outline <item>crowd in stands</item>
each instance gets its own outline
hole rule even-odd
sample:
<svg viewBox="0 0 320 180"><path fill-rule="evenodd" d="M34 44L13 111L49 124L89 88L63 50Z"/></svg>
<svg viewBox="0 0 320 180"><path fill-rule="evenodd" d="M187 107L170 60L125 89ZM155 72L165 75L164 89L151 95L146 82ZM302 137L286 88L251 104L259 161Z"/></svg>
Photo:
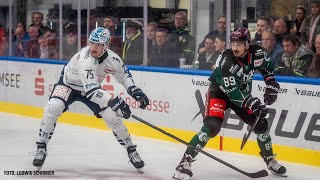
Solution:
<svg viewBox="0 0 320 180"><path fill-rule="evenodd" d="M199 62L199 69L204 70L214 70L216 61L218 57L226 48L226 17L223 15L218 17L216 26L214 31L208 33L200 44L196 45L195 37L191 33L188 27L188 21L186 11L178 11L174 17L174 28L170 29L159 27L157 23L153 22L149 22L144 32L142 22L136 19L127 20L125 28L125 37L115 30L115 22L113 17L108 16L103 19L103 27L109 29L111 36L109 48L119 55L127 65L142 65L179 68L179 59L184 58L187 65L192 65L195 61ZM284 19L262 16L257 18L256 29L256 33L250 43L260 45L265 51L268 58L274 63L274 74L288 76L320 78L320 1L311 1L311 9L306 9L301 5L296 8L296 19L290 23ZM32 15L32 23L28 26L20 22L14 28L13 34L12 51L13 56L33 58L52 59L59 59L59 51L62 51L62 59L68 61L78 50L78 39L77 26L72 23L64 23L63 28L63 50L59 49L59 40L57 31L43 24L43 14L35 11ZM8 55L8 36L5 34L4 27L0 27L0 56ZM143 35L147 36L148 45L147 64L143 63ZM81 47L86 46L86 41L81 37ZM311 12L310 16L306 12Z"/></svg>

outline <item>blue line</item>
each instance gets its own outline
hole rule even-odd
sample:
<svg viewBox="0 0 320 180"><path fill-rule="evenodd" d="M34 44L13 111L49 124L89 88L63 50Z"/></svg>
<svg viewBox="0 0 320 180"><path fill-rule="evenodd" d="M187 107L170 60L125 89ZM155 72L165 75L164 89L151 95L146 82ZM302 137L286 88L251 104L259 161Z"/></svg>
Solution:
<svg viewBox="0 0 320 180"><path fill-rule="evenodd" d="M211 75L212 71L206 70L199 70L187 69L173 68L159 67L145 66L141 66L127 65L130 71L131 70L137 71L152 72L166 73L175 74L194 75L201 76L205 76L209 77ZM69 61L56 60L46 59L30 58L18 57L4 56L0 56L0 61L10 61L29 62L33 63L52 64L60 64L65 65ZM282 82L298 84L320 85L320 78L304 78L300 77L282 76L276 76L276 78L278 82ZM263 79L261 75L259 74L255 74L253 79L256 80L262 81Z"/></svg>

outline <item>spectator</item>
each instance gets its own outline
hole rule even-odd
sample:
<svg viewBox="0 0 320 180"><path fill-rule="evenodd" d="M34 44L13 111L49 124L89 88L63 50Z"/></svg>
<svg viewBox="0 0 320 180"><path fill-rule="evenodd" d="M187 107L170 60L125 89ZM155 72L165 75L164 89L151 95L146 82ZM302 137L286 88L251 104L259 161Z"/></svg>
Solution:
<svg viewBox="0 0 320 180"><path fill-rule="evenodd" d="M186 64L192 64L193 61L195 56L194 54L195 48L195 38L192 36L190 31L187 26L187 16L186 12L182 11L180 11L175 14L175 28L171 33L171 37L170 41L176 48L179 55L179 58L185 58L186 60Z"/></svg>
<svg viewBox="0 0 320 180"><path fill-rule="evenodd" d="M289 34L291 35L288 35L284 38L283 43L284 52L281 59L276 63L274 72L279 75L290 76L294 76L305 77L306 75L307 69L310 65L312 61L313 56L313 52L309 49L301 45L300 39L297 36Z"/></svg>
<svg viewBox="0 0 320 180"><path fill-rule="evenodd" d="M314 41L316 34L319 34L320 32L320 1L318 0L313 0L311 3L311 16L306 18L305 19L302 24L300 28L301 36L301 40L302 44L305 44L306 46L314 51Z"/></svg>
<svg viewBox="0 0 320 180"><path fill-rule="evenodd" d="M319 33L316 37L315 41L316 51L316 52L313 57L312 62L310 66L307 70L307 77L316 78L320 78L320 35Z"/></svg>
<svg viewBox="0 0 320 180"><path fill-rule="evenodd" d="M7 56L8 54L8 44L5 37L1 37L3 38L0 38L0 56Z"/></svg>
<svg viewBox="0 0 320 180"><path fill-rule="evenodd" d="M148 47L148 54L151 53L151 50L154 45L156 45L156 33L158 29L158 25L154 22L150 22L149 24L148 22L147 29Z"/></svg>
<svg viewBox="0 0 320 180"><path fill-rule="evenodd" d="M39 32L39 36L43 35L45 32L45 26L43 24L43 14L40 12L33 12L32 15L32 24L29 26L34 26L38 28Z"/></svg>
<svg viewBox="0 0 320 180"><path fill-rule="evenodd" d="M225 15L220 15L222 16L219 16L217 20L218 20L217 23L217 30L215 30L207 34L207 35L211 35L216 36L219 34L220 35L226 36L226 19ZM198 53L201 54L205 53L205 39L199 44Z"/></svg>
<svg viewBox="0 0 320 180"><path fill-rule="evenodd" d="M49 45L48 44L48 39L46 39L43 35L39 37L38 40L40 48L40 58L45 59L58 59L58 54L54 49L50 49Z"/></svg>
<svg viewBox="0 0 320 180"><path fill-rule="evenodd" d="M300 39L301 37L301 35L300 28L304 19L305 19L306 15L306 9L303 7L302 6L298 6L296 10L296 18L293 25L292 29L290 29L290 33L299 37Z"/></svg>
<svg viewBox="0 0 320 180"><path fill-rule="evenodd" d="M65 30L65 36L66 38L64 42L63 43L63 60L69 61L72 57L78 50L77 40L78 38L77 30L76 26L72 25L68 27Z"/></svg>
<svg viewBox="0 0 320 180"><path fill-rule="evenodd" d="M55 30L51 29L48 27L46 27L44 31L44 36L47 40L48 46L50 50L51 51L56 53L59 54L59 38L58 38ZM58 56L54 59L58 59L60 57Z"/></svg>
<svg viewBox="0 0 320 180"><path fill-rule="evenodd" d="M15 29L15 34L14 39L15 39L12 44L13 48L13 56L23 57L24 55L24 48L23 48L26 41L30 39L29 34L27 34L23 26L17 26L16 31Z"/></svg>
<svg viewBox="0 0 320 180"><path fill-rule="evenodd" d="M110 49L114 52L120 56L121 55L122 47L122 39L120 35L116 34L116 28L113 17L107 16L104 20L104 27L109 30L111 39L109 45L109 49Z"/></svg>
<svg viewBox="0 0 320 180"><path fill-rule="evenodd" d="M150 61L149 65L152 66L172 67L178 67L179 64L178 55L176 52L176 48L171 44L170 43L168 37L168 30L163 28L159 28L156 33L156 44L153 45L151 50Z"/></svg>
<svg viewBox="0 0 320 180"><path fill-rule="evenodd" d="M19 22L16 27L15 33L13 39L13 41L16 41L17 39L17 35L19 35L19 39L20 41L23 40L29 40L30 38L28 32L26 32L26 27L23 23Z"/></svg>
<svg viewBox="0 0 320 180"><path fill-rule="evenodd" d="M262 36L262 47L265 51L267 54L267 55L273 63L274 64L279 60L280 60L283 53L283 47L280 46L276 41L276 39L274 35L270 29L263 31Z"/></svg>
<svg viewBox="0 0 320 180"><path fill-rule="evenodd" d="M31 39L27 40L23 47L24 51L24 57L35 58L39 58L40 56L40 48L38 40L39 32L37 27L33 26L29 26L28 30L30 38Z"/></svg>
<svg viewBox="0 0 320 180"><path fill-rule="evenodd" d="M223 35L218 35L208 34L205 38L205 53L199 55L198 59L199 63L199 69L206 70L212 70L215 68L215 64L218 57L226 48L226 37Z"/></svg>
<svg viewBox="0 0 320 180"><path fill-rule="evenodd" d="M262 42L262 34L265 30L270 28L271 27L271 23L270 18L263 16L262 16L258 18L257 23L257 31L255 35L254 39L252 39L251 44L255 44L261 46Z"/></svg>
<svg viewBox="0 0 320 180"><path fill-rule="evenodd" d="M143 62L143 36L141 32L142 24L141 22L135 19L133 19L127 21L125 29L126 33L126 38L127 38L124 44L122 51L122 58L126 64L135 65L141 65Z"/></svg>
<svg viewBox="0 0 320 180"><path fill-rule="evenodd" d="M273 28L273 32L276 38L277 43L281 46L284 44L282 43L284 38L287 34L287 27L286 23L283 19L279 19L275 21Z"/></svg>

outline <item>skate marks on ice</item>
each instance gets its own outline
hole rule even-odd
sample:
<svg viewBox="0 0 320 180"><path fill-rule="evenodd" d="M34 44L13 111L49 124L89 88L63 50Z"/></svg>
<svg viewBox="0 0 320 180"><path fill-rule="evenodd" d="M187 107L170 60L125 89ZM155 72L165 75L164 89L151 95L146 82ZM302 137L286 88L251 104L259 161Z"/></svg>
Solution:
<svg viewBox="0 0 320 180"><path fill-rule="evenodd" d="M4 171L35 171L36 169L32 164L33 157L28 154L36 149L35 143L41 120L32 118L15 115L0 113L0 180L13 179L13 180L20 179L83 179L134 180L138 179L145 180L164 180L171 179L176 167L180 160L186 148L185 145L132 136L134 143L138 145L137 150L146 164L143 174L138 173L134 167L129 163L126 150L121 147L110 131L106 131L75 126L59 123L57 125L55 133L48 146L48 156L41 170L44 171L54 171L54 176L12 176L4 175ZM210 180L214 179L229 180L247 180L249 178L229 169L229 168L203 155L198 155L192 167L194 175L191 180ZM205 149L210 153L228 162L249 172L253 172L260 169L267 169L261 158L234 153L223 152L210 149ZM287 180L317 180L320 176L320 168L293 163L281 162L288 168L288 176ZM260 178L262 180L276 180L285 179L272 175L270 172L268 177Z"/></svg>

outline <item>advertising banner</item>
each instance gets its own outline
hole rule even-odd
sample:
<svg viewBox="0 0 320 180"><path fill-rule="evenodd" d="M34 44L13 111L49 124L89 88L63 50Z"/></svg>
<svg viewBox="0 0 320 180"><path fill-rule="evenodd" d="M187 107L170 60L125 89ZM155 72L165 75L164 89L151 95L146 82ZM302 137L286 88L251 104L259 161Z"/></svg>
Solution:
<svg viewBox="0 0 320 180"><path fill-rule="evenodd" d="M139 110L139 104L131 97L127 93L123 86L119 83L109 74L100 86L114 96L119 96L125 100L130 106L133 113L158 126L166 127L185 130L191 130L197 132L202 127L203 113L205 98L209 85L208 76L166 73L139 71L131 71L136 84L147 94L150 100L150 105L144 110ZM320 91L318 85L311 85L288 83L280 83L281 88L277 102L270 106L268 116L271 136L274 143L283 145L316 150L320 150ZM63 65L59 65L6 61L0 61L0 101L44 107L52 90L53 86L57 81L60 75ZM231 137L241 138L247 130L247 126L231 111L230 117L224 122L220 135ZM262 99L264 91L265 85L263 81L254 81L252 95ZM78 113L92 114L89 109L80 103L74 103L69 110ZM252 140L256 137L251 136Z"/></svg>

